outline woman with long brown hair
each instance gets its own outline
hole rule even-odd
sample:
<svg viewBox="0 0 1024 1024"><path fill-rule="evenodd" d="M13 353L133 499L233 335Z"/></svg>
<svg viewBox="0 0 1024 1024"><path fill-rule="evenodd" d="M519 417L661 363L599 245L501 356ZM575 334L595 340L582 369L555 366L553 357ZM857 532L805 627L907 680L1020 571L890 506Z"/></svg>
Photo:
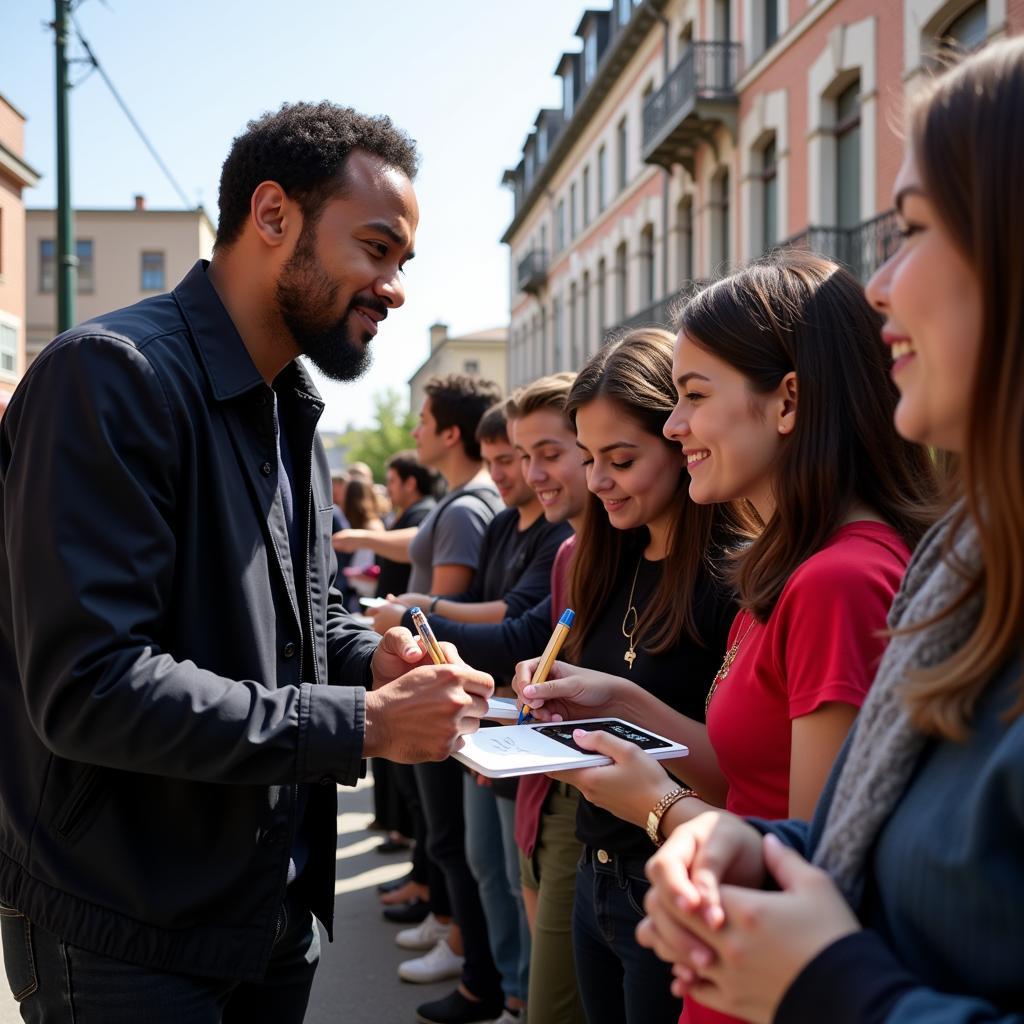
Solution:
<svg viewBox="0 0 1024 1024"><path fill-rule="evenodd" d="M734 540L724 508L700 507L689 500L683 453L662 434L675 397L671 373L673 337L667 330L636 330L607 345L580 370L566 403L586 469L589 497L570 570L569 602L576 612L576 624L564 650L567 659L587 668L624 672L638 685L685 714L701 718L709 688L725 649L726 634L736 607L713 561ZM681 1003L670 992L668 967L632 940L647 886L642 867L654 848L643 830L620 820L584 799L577 810L576 832L584 847L577 880L572 931L577 978L588 1024L675 1024Z"/></svg>
<svg viewBox="0 0 1024 1024"><path fill-rule="evenodd" d="M707 703L707 725L657 701L627 682L559 667L543 697L562 699L547 710L578 718L599 711L631 719L687 744L691 755L671 766L689 785L680 786L640 751L602 734L585 735L581 744L616 758L616 766L576 772L583 795L630 822L651 824L659 837L712 805L768 818L810 815L830 769L869 687L884 646L885 618L913 547L929 524L935 491L933 466L926 452L900 438L891 424L897 395L887 373L887 351L878 334L880 323L854 278L828 259L798 252L780 252L702 291L683 308L672 373L679 400L664 429L687 456L690 500L712 507L737 502L747 513L749 541L734 551L728 569L741 605ZM706 1021L712 1016L688 1000L684 1019Z"/></svg>
<svg viewBox="0 0 1024 1024"><path fill-rule="evenodd" d="M867 286L869 299L886 320L881 334L891 350L891 372L901 394L894 421L904 438L957 455L960 463L959 498L917 547L891 614L892 636L867 702L810 824L795 821L750 825L728 815L705 815L679 829L649 868L657 883L641 940L676 965L676 991L754 1021L1023 1021L1024 1015L1024 667L1024 306L1024 193L1019 186L1024 165L1024 40L994 44L937 79L912 105L910 144L893 191L905 241ZM751 892L774 881L781 893Z"/></svg>

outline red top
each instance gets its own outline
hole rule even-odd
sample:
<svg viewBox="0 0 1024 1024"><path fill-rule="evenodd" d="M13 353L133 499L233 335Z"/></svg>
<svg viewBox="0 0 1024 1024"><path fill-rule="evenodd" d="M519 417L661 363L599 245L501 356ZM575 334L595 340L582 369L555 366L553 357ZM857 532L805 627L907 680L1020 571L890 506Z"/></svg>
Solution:
<svg viewBox="0 0 1024 1024"><path fill-rule="evenodd" d="M884 650L888 610L906 567L911 552L895 530L886 524L863 521L841 527L824 547L801 564L788 580L767 623L759 625L748 612L739 612L730 632L728 651L740 639L739 649L725 679L720 678L709 707L707 721L709 738L729 785L726 808L737 815L777 819L789 817L789 786L792 720L809 714L828 701L861 707ZM708 1009L689 999L680 1019L683 1024L710 1024L738 1020Z"/></svg>
<svg viewBox="0 0 1024 1024"><path fill-rule="evenodd" d="M531 856L535 847L539 831L542 809L553 780L546 775L536 774L522 777L517 788L515 826L514 832L516 843L526 856ZM553 629L565 607L568 584L568 572L577 537L573 535L567 538L560 546L552 565L551 576L551 616Z"/></svg>

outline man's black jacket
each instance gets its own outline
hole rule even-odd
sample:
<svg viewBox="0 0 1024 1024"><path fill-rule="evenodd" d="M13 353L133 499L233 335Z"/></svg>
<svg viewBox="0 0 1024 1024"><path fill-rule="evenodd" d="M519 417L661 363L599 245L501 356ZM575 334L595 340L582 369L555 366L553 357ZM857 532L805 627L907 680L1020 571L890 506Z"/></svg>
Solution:
<svg viewBox="0 0 1024 1024"><path fill-rule="evenodd" d="M301 366L292 363L269 388L258 373L200 262L174 291L77 327L54 341L29 368L0 424L0 899L70 942L109 956L174 971L253 980L266 968L285 885L300 786L311 782L305 825L311 856L300 882L315 913L330 928L333 917L337 783L352 784L361 773L365 692L376 638L355 626L333 589L332 504L328 466L315 430L323 403ZM295 466L295 513L306 535L307 567L294 568L277 479L274 392L293 447L312 454Z"/></svg>

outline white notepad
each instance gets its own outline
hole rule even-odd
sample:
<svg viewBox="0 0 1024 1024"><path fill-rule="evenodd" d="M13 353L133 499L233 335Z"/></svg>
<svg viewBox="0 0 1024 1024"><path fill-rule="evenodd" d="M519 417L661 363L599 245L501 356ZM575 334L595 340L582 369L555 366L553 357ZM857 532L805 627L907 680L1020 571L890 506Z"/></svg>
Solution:
<svg viewBox="0 0 1024 1024"><path fill-rule="evenodd" d="M655 759L674 759L688 754L688 747L618 718L600 718L557 723L535 723L483 729L463 738L463 746L452 756L489 779L567 770L609 764L611 759L601 755L581 750L572 739L573 729L603 730L634 743Z"/></svg>
<svg viewBox="0 0 1024 1024"><path fill-rule="evenodd" d="M488 701L488 711L483 717L489 720L494 720L516 722L519 716L519 711L516 698L504 697L490 697Z"/></svg>

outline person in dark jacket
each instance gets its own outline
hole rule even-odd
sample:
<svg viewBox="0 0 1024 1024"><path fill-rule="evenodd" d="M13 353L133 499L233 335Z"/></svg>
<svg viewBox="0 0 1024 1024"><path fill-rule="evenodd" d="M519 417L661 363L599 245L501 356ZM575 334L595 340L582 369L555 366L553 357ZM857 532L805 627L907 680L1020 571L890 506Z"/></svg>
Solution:
<svg viewBox="0 0 1024 1024"><path fill-rule="evenodd" d="M431 666L407 630L380 637L355 625L335 591L330 476L315 426L324 406L298 356L302 353L332 379L352 380L365 368L379 323L405 300L399 270L411 255L418 216L412 181L417 164L413 144L388 121L329 104L299 104L256 119L235 141L222 170L219 224L213 262L196 264L174 291L75 327L48 346L22 380L0 425L0 915L7 977L27 1019L98 1024L128 1022L302 1021L319 949L314 915L333 932L337 784L353 785L370 754L404 762L446 758L461 733L475 729L493 685L489 677L461 665Z"/></svg>

